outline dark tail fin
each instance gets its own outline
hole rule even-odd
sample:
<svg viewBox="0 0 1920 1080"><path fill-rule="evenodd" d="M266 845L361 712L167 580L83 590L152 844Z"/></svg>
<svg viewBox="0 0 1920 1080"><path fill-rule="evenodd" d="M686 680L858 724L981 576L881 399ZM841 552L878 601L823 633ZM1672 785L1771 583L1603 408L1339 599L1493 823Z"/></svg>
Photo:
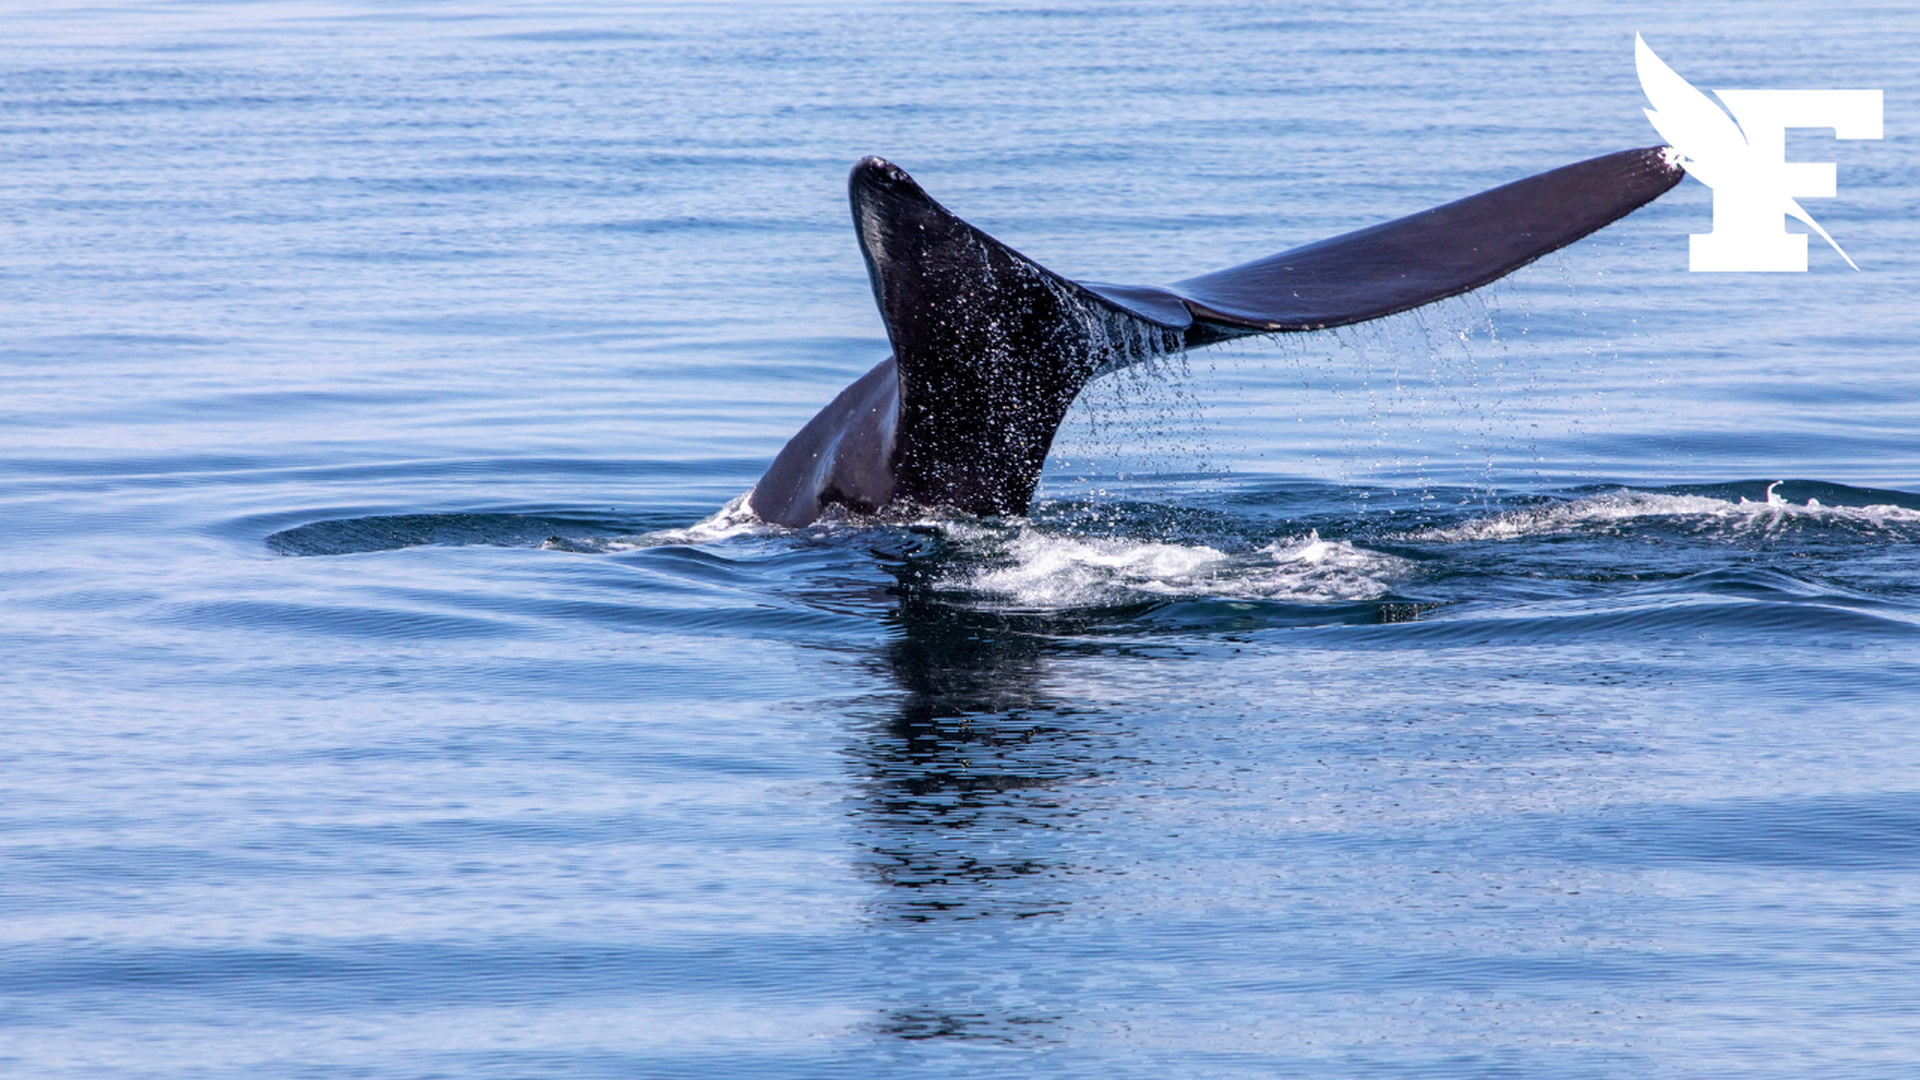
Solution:
<svg viewBox="0 0 1920 1080"><path fill-rule="evenodd" d="M1096 374L1159 354L1254 333L1315 330L1380 318L1480 287L1623 216L1676 185L1684 173L1657 147L1615 153L1553 170L1410 216L1161 288L1076 282L1056 275L950 213L899 168L879 158L865 158L851 171L850 194L855 225L898 366L899 408L894 497L986 515L1024 513L1058 426L1081 387Z"/></svg>
<svg viewBox="0 0 1920 1080"><path fill-rule="evenodd" d="M948 505L980 516L1025 513L1058 426L1084 384L1098 372L1181 347L1187 312L1177 299L1154 290L1138 290L1142 297L1104 296L1044 268L951 214L904 172L882 159L869 157L855 165L849 181L854 221L900 374L895 497L926 505Z"/></svg>
<svg viewBox="0 0 1920 1080"><path fill-rule="evenodd" d="M1186 335L1190 346L1253 333L1316 330L1380 318L1483 286L1622 217L1675 186L1686 173L1658 147L1614 153L1558 168L1415 214L1170 285L1169 290L1184 300L1195 322Z"/></svg>

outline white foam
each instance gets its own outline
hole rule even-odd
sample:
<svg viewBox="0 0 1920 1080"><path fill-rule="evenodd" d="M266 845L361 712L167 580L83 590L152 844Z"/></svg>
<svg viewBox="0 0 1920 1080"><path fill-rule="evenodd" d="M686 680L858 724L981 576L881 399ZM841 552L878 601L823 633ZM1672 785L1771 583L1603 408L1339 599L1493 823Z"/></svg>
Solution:
<svg viewBox="0 0 1920 1080"><path fill-rule="evenodd" d="M695 545L712 543L740 536L760 536L783 535L792 530L764 522L747 505L752 492L748 491L734 498L714 514L689 526L658 530L640 535L586 540L550 539L541 546L550 549L602 553L617 552L671 545Z"/></svg>
<svg viewBox="0 0 1920 1080"><path fill-rule="evenodd" d="M1502 540L1548 535L1608 531L1635 524L1658 523L1686 528L1696 532L1769 533L1797 524L1842 524L1871 529L1907 532L1920 523L1920 511L1884 504L1857 507L1825 506L1811 498L1804 504L1789 503L1776 494L1777 483L1769 487L1765 501L1757 502L1743 498L1733 501L1705 496L1622 491L1493 515L1448 527L1421 531L1406 536L1409 540L1447 542Z"/></svg>
<svg viewBox="0 0 1920 1080"><path fill-rule="evenodd" d="M1024 526L1003 543L989 567L961 572L941 585L1001 597L1021 606L1045 608L1098 605L1148 596L1223 597L1308 602L1329 602L1378 598L1410 572L1412 564L1401 558L1310 535L1303 539L1279 540L1250 553L1231 555L1211 547L1108 538L1069 537ZM969 536L949 522L944 528L956 539L977 542L986 538Z"/></svg>
<svg viewBox="0 0 1920 1080"><path fill-rule="evenodd" d="M659 530L646 534L642 539L649 546L665 544L696 544L709 543L744 535L769 535L788 531L761 520L749 506L752 489L734 498L713 515L685 528Z"/></svg>

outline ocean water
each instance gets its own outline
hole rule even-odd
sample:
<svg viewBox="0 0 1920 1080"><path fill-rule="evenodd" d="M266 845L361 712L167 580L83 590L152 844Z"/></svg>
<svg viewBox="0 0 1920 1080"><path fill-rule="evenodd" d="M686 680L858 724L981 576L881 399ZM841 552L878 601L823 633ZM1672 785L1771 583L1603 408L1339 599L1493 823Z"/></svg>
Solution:
<svg viewBox="0 0 1920 1080"><path fill-rule="evenodd" d="M1920 24L1896 4L771 4L104 2L0 8L0 1072L10 1077L1911 1077L1920 1058L1920 287L1912 118ZM1631 61L1635 31L1697 86L1883 88L1884 141L1793 134L1793 158L1838 163L1838 197L1805 202L1862 270L1814 239L1808 274L1688 274L1686 235L1711 227L1710 192L1691 180L1643 211L1481 293L1364 327L1209 349L1109 377L1075 407L1027 519L921 518L773 530L725 510L812 412L887 352L845 210L845 168L884 153L960 214L1070 277L1161 283L1366 225L1584 157L1654 143Z"/></svg>

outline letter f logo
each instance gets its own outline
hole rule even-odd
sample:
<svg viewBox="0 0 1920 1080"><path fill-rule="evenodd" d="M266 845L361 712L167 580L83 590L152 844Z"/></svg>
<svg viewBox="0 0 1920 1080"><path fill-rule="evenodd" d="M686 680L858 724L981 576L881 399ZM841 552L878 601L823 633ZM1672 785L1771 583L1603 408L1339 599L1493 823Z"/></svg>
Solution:
<svg viewBox="0 0 1920 1080"><path fill-rule="evenodd" d="M1651 108L1644 110L1649 120L1676 153L1687 172L1713 189L1713 231L1690 236L1690 271L1807 271L1807 236L1786 232L1784 219L1789 214L1814 230L1857 270L1857 266L1795 198L1836 196L1836 165L1785 161L1786 128L1832 128L1839 139L1882 139L1883 92L1876 90L1715 90L1732 117L1667 66L1636 33L1636 70Z"/></svg>

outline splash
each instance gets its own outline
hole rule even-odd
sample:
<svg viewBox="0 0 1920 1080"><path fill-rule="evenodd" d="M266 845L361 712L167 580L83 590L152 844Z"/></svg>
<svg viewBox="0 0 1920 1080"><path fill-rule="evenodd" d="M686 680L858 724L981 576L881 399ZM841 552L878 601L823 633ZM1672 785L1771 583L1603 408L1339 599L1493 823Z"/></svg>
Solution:
<svg viewBox="0 0 1920 1080"><path fill-rule="evenodd" d="M1434 542L1497 541L1549 535L1616 532L1640 525L1659 525L1696 533L1767 535L1795 527L1840 526L1883 533L1914 534L1920 525L1920 511L1889 504L1858 506L1827 506L1810 497L1803 505L1787 501L1775 493L1781 482L1770 485L1763 501L1724 499L1700 495L1621 491L1502 513L1456 525L1408 534L1406 540Z"/></svg>
<svg viewBox="0 0 1920 1080"><path fill-rule="evenodd" d="M753 492L749 491L735 497L713 514L689 526L657 530L643 534L606 538L580 538L552 537L540 546L546 550L559 550L583 553L609 553L664 546L709 544L743 536L777 536L790 534L792 530L765 522L752 511L748 503Z"/></svg>
<svg viewBox="0 0 1920 1080"><path fill-rule="evenodd" d="M614 552L673 545L703 545L741 538L780 538L800 535L817 536L851 532L878 526L914 524L925 516L925 511L907 505L877 514L862 514L837 505L828 506L819 519L798 529L765 521L750 508L752 489L735 497L713 514L689 526L656 530L642 534L594 540L552 538L543 548L589 552Z"/></svg>
<svg viewBox="0 0 1920 1080"><path fill-rule="evenodd" d="M1095 606L1163 597L1214 597L1318 603L1376 599L1390 592L1394 583L1410 576L1413 564L1405 559L1308 534L1305 538L1278 540L1248 553L1228 554L1212 547L1114 538L1071 537L1022 525L1012 536L995 536L986 529L949 522L941 527L949 538L986 551L986 565L957 571L939 582L940 587L987 595L1024 607L1051 608Z"/></svg>

